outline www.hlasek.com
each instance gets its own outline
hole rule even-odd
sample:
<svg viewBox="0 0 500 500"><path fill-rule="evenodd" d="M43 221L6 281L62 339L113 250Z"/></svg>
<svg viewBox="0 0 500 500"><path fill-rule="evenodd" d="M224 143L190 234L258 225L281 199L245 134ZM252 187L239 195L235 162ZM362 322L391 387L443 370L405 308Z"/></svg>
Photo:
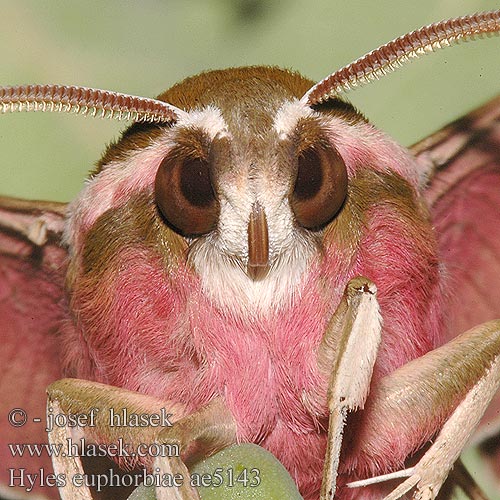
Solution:
<svg viewBox="0 0 500 500"><path fill-rule="evenodd" d="M101 474L94 474L76 473L69 477L63 473L55 474L41 468L35 472L20 468L9 468L9 486L23 488L30 493L35 486L46 487L64 487L70 482L75 487L90 486L101 492L103 487L116 486L134 486L142 483L152 486L179 487L184 479L173 474L160 474L158 470L153 474L148 474L146 470L141 474L117 474L112 468ZM8 445L11 455L21 457L40 457L44 456L68 458L75 457L118 457L122 458L173 457L180 457L180 448L179 444L157 443L140 443L135 448L128 443L124 443L123 439L119 438L116 443L104 444L86 443L83 437L75 442L72 438L67 438L65 443L24 444L12 443Z"/></svg>
<svg viewBox="0 0 500 500"><path fill-rule="evenodd" d="M161 443L140 443L135 447L128 443L124 442L123 438L119 438L116 443L104 444L87 443L84 438L75 441L71 438L67 438L65 443L23 444L8 444L9 449L12 456L27 457L40 457L44 456L53 457L105 457L148 458L180 456L180 446L177 444Z"/></svg>

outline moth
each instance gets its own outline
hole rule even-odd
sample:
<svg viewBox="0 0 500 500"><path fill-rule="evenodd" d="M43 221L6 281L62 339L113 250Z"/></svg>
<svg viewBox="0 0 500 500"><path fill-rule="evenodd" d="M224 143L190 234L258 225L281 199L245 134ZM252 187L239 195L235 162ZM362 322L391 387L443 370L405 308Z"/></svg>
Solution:
<svg viewBox="0 0 500 500"><path fill-rule="evenodd" d="M109 146L80 195L70 205L0 198L0 315L2 319L2 415L8 415L10 425L0 428L2 476L4 495L13 497L29 490L51 495L58 486L63 499L90 498L89 488L62 480L82 471L80 457L54 456L52 474L47 452L38 457L19 456L6 444L42 442L46 386L48 390L48 425L50 445L63 445L80 434L106 446L122 439L135 449L142 443L179 445L181 456L119 456L121 466L145 466L160 472L185 474L191 462L235 442L257 442L275 454L295 478L304 499L435 498L477 426L476 439L493 439L499 429L497 389L500 383L500 188L500 99L496 99L409 149L396 144L339 95L384 73L421 54L472 36L500 32L500 10L437 23L390 42L316 84L296 73L271 67L250 67L211 71L186 79L153 100L92 89L46 85L0 88L2 110L64 111L134 120L119 141ZM198 499L197 490L187 485L157 488L158 498ZM151 425L112 426L107 418L110 410L143 417ZM472 498L483 498L458 463L452 475ZM174 424L158 426L150 419L164 410ZM32 379L18 376L29 366ZM496 448L489 449L498 468Z"/></svg>

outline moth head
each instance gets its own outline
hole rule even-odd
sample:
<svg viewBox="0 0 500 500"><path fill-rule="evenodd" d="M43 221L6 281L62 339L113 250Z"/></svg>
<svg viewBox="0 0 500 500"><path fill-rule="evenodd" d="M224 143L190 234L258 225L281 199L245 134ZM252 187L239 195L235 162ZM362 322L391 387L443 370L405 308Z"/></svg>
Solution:
<svg viewBox="0 0 500 500"><path fill-rule="evenodd" d="M209 72L187 80L165 94L169 101L184 106L188 113L169 130L168 137L171 147L161 160L155 176L154 199L164 221L175 231L190 240L192 258L198 267L223 265L239 268L252 281L263 280L286 261L292 262L303 256L305 261L316 244L318 232L335 217L347 196L347 173L345 164L328 135L327 123L307 106L299 103L300 98L311 83L298 75L273 68L241 68L220 72ZM191 95L196 95L194 102L186 102ZM217 254L221 264L215 264Z"/></svg>

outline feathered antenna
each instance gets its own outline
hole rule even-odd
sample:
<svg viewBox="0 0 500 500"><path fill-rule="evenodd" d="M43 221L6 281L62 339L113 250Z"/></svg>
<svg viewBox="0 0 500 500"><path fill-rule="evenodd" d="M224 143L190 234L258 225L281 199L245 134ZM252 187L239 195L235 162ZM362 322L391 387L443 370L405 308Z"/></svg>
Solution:
<svg viewBox="0 0 500 500"><path fill-rule="evenodd" d="M319 104L334 98L340 94L378 78L400 67L407 62L438 49L450 46L464 40L470 40L477 36L497 34L500 30L500 10L495 10L443 21L426 26L400 37L376 49L325 78L315 85L302 97L302 101L311 106Z"/></svg>
<svg viewBox="0 0 500 500"><path fill-rule="evenodd" d="M21 85L23 86L0 87L0 112L34 111L66 112L122 120L129 120L154 123L168 123L177 121L184 111L174 106L159 100L139 97L115 92L76 86L46 85Z"/></svg>

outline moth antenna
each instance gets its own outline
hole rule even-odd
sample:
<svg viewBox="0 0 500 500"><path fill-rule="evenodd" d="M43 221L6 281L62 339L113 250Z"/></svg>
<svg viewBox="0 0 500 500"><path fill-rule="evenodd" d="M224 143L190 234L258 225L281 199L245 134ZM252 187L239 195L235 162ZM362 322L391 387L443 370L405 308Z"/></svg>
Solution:
<svg viewBox="0 0 500 500"><path fill-rule="evenodd" d="M129 120L154 123L168 123L177 121L177 119L186 112L174 106L159 100L134 96L115 92L76 86L48 85L20 85L22 86L0 87L0 112L33 111L65 112L121 120Z"/></svg>
<svg viewBox="0 0 500 500"><path fill-rule="evenodd" d="M301 99L306 104L313 106L329 100L356 87L370 82L400 67L406 62L439 49L444 48L464 40L473 39L478 36L497 34L500 30L500 10L495 10L438 22L424 27L399 37L388 43L374 50L325 78L312 87Z"/></svg>

